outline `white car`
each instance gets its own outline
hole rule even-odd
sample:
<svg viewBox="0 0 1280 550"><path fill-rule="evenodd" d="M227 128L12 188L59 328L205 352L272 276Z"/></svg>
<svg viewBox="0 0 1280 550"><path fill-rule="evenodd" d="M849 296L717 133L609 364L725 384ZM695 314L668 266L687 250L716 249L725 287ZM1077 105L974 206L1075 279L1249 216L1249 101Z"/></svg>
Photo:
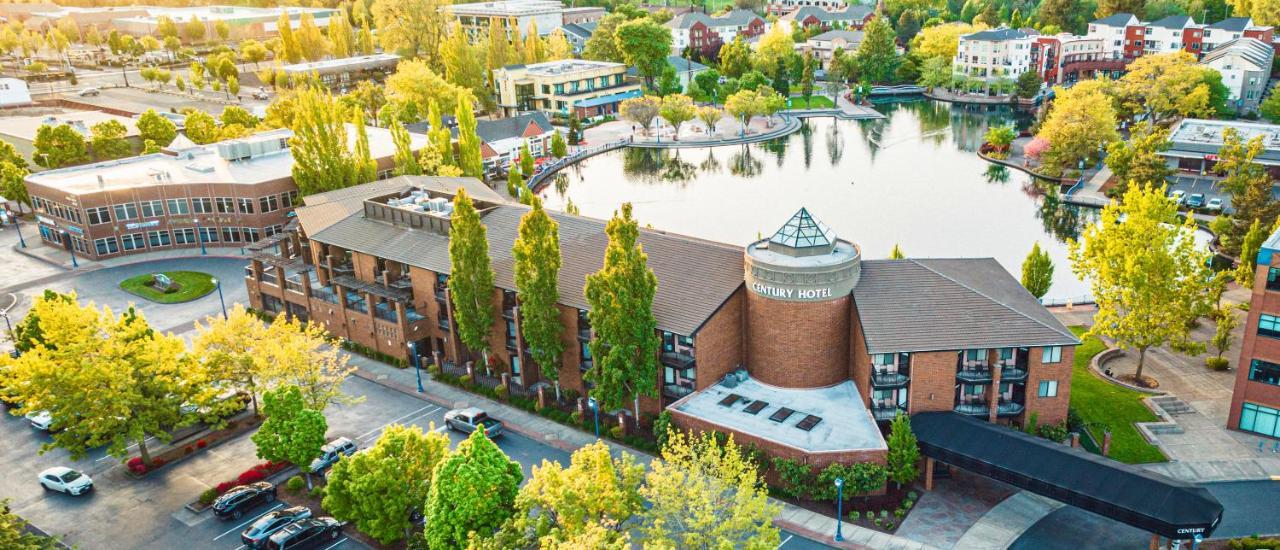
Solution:
<svg viewBox="0 0 1280 550"><path fill-rule="evenodd" d="M76 470L65 467L52 467L38 474L40 483L46 490L62 492L74 496L81 495L93 489L93 482L90 477Z"/></svg>
<svg viewBox="0 0 1280 550"><path fill-rule="evenodd" d="M1215 198L1208 199L1205 209L1209 211L1222 211L1224 206L1222 198Z"/></svg>
<svg viewBox="0 0 1280 550"><path fill-rule="evenodd" d="M49 431L53 420L49 412L45 411L33 411L26 414L25 418L30 421L32 427L42 431Z"/></svg>
<svg viewBox="0 0 1280 550"><path fill-rule="evenodd" d="M82 97L96 96L100 95L100 89L95 87L89 87L81 90L76 93Z"/></svg>
<svg viewBox="0 0 1280 550"><path fill-rule="evenodd" d="M1174 190L1169 196L1177 205L1181 205L1184 203L1186 195L1185 191L1181 190Z"/></svg>

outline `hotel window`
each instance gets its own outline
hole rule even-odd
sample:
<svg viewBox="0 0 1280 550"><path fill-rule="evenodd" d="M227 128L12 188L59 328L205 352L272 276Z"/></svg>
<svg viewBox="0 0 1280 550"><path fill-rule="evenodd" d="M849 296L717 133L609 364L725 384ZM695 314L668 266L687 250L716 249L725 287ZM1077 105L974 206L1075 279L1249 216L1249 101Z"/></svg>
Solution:
<svg viewBox="0 0 1280 550"><path fill-rule="evenodd" d="M1062 346L1047 346L1042 349L1042 357L1041 364L1051 364L1061 362Z"/></svg>
<svg viewBox="0 0 1280 550"><path fill-rule="evenodd" d="M171 246L171 238L168 231L150 231L147 233L149 245L153 247Z"/></svg>
<svg viewBox="0 0 1280 550"><path fill-rule="evenodd" d="M281 200L284 207L287 208L294 206L298 195L298 191L289 191L289 192L281 194Z"/></svg>
<svg viewBox="0 0 1280 550"><path fill-rule="evenodd" d="M1243 403L1239 424L1239 430L1247 431L1270 437L1280 437L1280 410L1251 403Z"/></svg>
<svg viewBox="0 0 1280 550"><path fill-rule="evenodd" d="M115 237L103 238L95 239L94 243L96 251L98 255L114 254L119 252L118 242Z"/></svg>
<svg viewBox="0 0 1280 550"><path fill-rule="evenodd" d="M135 219L138 217L138 209L136 203L125 203L121 204L113 205L113 211L117 221L121 221Z"/></svg>
<svg viewBox="0 0 1280 550"><path fill-rule="evenodd" d="M264 228L264 236L271 236L282 232L282 224L276 224Z"/></svg>
<svg viewBox="0 0 1280 550"><path fill-rule="evenodd" d="M1056 380L1041 380L1039 384L1037 393L1038 397L1056 397L1058 384Z"/></svg>
<svg viewBox="0 0 1280 550"><path fill-rule="evenodd" d="M215 199L216 209L217 213L221 213L228 214L235 213L234 200L228 197L220 197Z"/></svg>
<svg viewBox="0 0 1280 550"><path fill-rule="evenodd" d="M213 213L213 202L211 198L205 197L191 198L193 206L193 212L198 214L205 213Z"/></svg>
<svg viewBox="0 0 1280 550"><path fill-rule="evenodd" d="M984 395L987 389L987 385L978 385L966 384L962 386L962 394L969 396L980 396Z"/></svg>
<svg viewBox="0 0 1280 550"><path fill-rule="evenodd" d="M1255 359L1252 360L1249 375L1249 380L1274 385L1280 385L1280 364Z"/></svg>
<svg viewBox="0 0 1280 550"><path fill-rule="evenodd" d="M1001 364L1011 364L1014 359L1014 348L999 348L999 360Z"/></svg>
<svg viewBox="0 0 1280 550"><path fill-rule="evenodd" d="M274 195L259 197L259 211L262 213L272 212L279 209L279 201L278 196Z"/></svg>
<svg viewBox="0 0 1280 550"><path fill-rule="evenodd" d="M1266 286L1266 289L1271 290L1280 290L1280 268L1271 267L1268 271Z"/></svg>
<svg viewBox="0 0 1280 550"><path fill-rule="evenodd" d="M975 363L981 365L985 365L988 360L988 349L971 349L965 351L965 358L967 363Z"/></svg>
<svg viewBox="0 0 1280 550"><path fill-rule="evenodd" d="M241 241L241 234L237 228L229 227L225 227L221 229L222 235L222 241L227 242L236 243Z"/></svg>
<svg viewBox="0 0 1280 550"><path fill-rule="evenodd" d="M143 201L140 203L142 218L148 218L159 217L164 216L163 201L159 200L152 200L150 201Z"/></svg>
<svg viewBox="0 0 1280 550"><path fill-rule="evenodd" d="M246 227L242 228L242 232L245 242L257 242L259 239L259 233L258 229Z"/></svg>
<svg viewBox="0 0 1280 550"><path fill-rule="evenodd" d="M134 234L121 235L120 240L124 251L128 251L145 248L144 236L141 232Z"/></svg>
<svg viewBox="0 0 1280 550"><path fill-rule="evenodd" d="M244 214L253 214L253 203L252 199L246 198L237 198L238 204L238 209L239 213Z"/></svg>
<svg viewBox="0 0 1280 550"><path fill-rule="evenodd" d="M218 232L217 228L211 227L200 227L198 231L201 239L205 242L208 243L218 242Z"/></svg>
<svg viewBox="0 0 1280 550"><path fill-rule="evenodd" d="M183 215L190 214L190 207L186 199L166 199L166 206L170 215Z"/></svg>
<svg viewBox="0 0 1280 550"><path fill-rule="evenodd" d="M173 229L174 242L179 245L184 244L196 244L196 234L194 228Z"/></svg>
<svg viewBox="0 0 1280 550"><path fill-rule="evenodd" d="M1261 314L1259 318L1258 327L1258 334L1274 338L1280 338L1280 317L1266 314Z"/></svg>
<svg viewBox="0 0 1280 550"><path fill-rule="evenodd" d="M90 225L110 223L111 219L109 209L107 207L87 208L88 220Z"/></svg>

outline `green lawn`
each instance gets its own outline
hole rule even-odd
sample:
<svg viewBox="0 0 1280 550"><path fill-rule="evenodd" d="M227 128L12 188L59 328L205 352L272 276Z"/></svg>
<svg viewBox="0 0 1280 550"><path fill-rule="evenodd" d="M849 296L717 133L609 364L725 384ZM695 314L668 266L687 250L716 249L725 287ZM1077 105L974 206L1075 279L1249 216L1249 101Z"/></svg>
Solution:
<svg viewBox="0 0 1280 550"><path fill-rule="evenodd" d="M818 95L813 95L807 103L803 97L794 97L790 98L792 109L816 108L831 108L835 106L829 97Z"/></svg>
<svg viewBox="0 0 1280 550"><path fill-rule="evenodd" d="M1070 405L1090 428L1090 432L1100 444L1102 440L1102 431L1099 425L1108 425L1112 431L1111 458L1130 464L1143 463L1166 462L1167 458L1154 446L1148 443L1136 429L1134 422L1158 421L1158 417L1140 402L1144 394L1106 382L1089 371L1089 364L1092 358L1106 348L1103 342L1095 337L1085 338L1075 352L1070 399ZM1086 329L1080 326L1074 326L1070 329L1078 336L1084 333Z"/></svg>
<svg viewBox="0 0 1280 550"><path fill-rule="evenodd" d="M150 273L136 276L125 280L120 283L120 288L130 293L155 302L168 304L185 302L197 299L215 291L215 285L212 280L212 276L206 273L190 271L169 271L164 273L179 286L175 292L163 293L150 286L153 277Z"/></svg>

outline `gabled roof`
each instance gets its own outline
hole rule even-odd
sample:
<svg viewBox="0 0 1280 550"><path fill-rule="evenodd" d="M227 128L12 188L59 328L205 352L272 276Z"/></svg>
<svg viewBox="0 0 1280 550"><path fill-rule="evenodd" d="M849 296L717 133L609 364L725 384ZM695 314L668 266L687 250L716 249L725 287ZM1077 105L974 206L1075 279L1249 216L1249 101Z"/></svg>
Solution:
<svg viewBox="0 0 1280 550"><path fill-rule="evenodd" d="M1222 30L1240 32L1252 26L1252 20L1248 17L1230 17L1213 24L1207 26L1208 29Z"/></svg>
<svg viewBox="0 0 1280 550"><path fill-rule="evenodd" d="M815 41L830 41L838 39L842 39L851 43L859 43L863 40L864 32L857 30L830 30L812 37L808 40Z"/></svg>
<svg viewBox="0 0 1280 550"><path fill-rule="evenodd" d="M521 137L530 123L534 124L541 129L543 134L554 130L550 121L543 112L535 111L515 116L493 120L477 120L476 132L483 142L492 143L506 139ZM420 122L406 125L407 130L413 133L426 134L429 129L429 124L425 122ZM452 138L456 139L459 131L455 125L450 128Z"/></svg>
<svg viewBox="0 0 1280 550"><path fill-rule="evenodd" d="M579 23L571 23L562 26L558 29L569 35L572 35L583 40L590 38L594 31L595 23L589 23L585 24ZM590 25L589 29L587 25Z"/></svg>
<svg viewBox="0 0 1280 550"><path fill-rule="evenodd" d="M708 27L743 26L749 25L754 19L762 19L752 11L744 9L736 9L720 16L713 16L697 11L688 12L675 17L666 25L672 28L681 29L687 29L699 22Z"/></svg>
<svg viewBox="0 0 1280 550"><path fill-rule="evenodd" d="M1090 23L1092 24L1116 27L1122 27L1139 21L1135 15L1128 13L1116 13L1107 17L1095 20Z"/></svg>
<svg viewBox="0 0 1280 550"><path fill-rule="evenodd" d="M756 19L761 19L758 15L751 11L746 9L735 9L724 15L717 17L711 17L717 26L746 26Z"/></svg>
<svg viewBox="0 0 1280 550"><path fill-rule="evenodd" d="M1151 27L1156 27L1174 29L1181 29L1194 24L1194 20L1190 16L1184 15L1172 15L1150 23L1146 26Z"/></svg>
<svg viewBox="0 0 1280 550"><path fill-rule="evenodd" d="M1254 70L1263 70L1270 71L1275 52L1273 48L1262 41L1249 37L1243 37L1225 42L1206 53L1200 62L1203 65L1210 65L1218 60L1231 55L1237 55L1255 65Z"/></svg>
<svg viewBox="0 0 1280 550"><path fill-rule="evenodd" d="M684 73L688 72L697 73L708 69L707 66L695 61L689 60L677 55L667 56L667 62L674 68L677 73ZM627 71L627 75L633 77L639 76L639 72L636 67L630 66ZM582 106L582 103L577 104Z"/></svg>
<svg viewBox="0 0 1280 550"><path fill-rule="evenodd" d="M985 30L969 34L962 37L967 40L998 41L1013 40L1027 38L1027 34L1020 30L1003 27Z"/></svg>
<svg viewBox="0 0 1280 550"><path fill-rule="evenodd" d="M1075 345L1080 341L1051 314L993 258L976 259L934 259L862 260L860 281L853 291L869 354L1022 346Z"/></svg>

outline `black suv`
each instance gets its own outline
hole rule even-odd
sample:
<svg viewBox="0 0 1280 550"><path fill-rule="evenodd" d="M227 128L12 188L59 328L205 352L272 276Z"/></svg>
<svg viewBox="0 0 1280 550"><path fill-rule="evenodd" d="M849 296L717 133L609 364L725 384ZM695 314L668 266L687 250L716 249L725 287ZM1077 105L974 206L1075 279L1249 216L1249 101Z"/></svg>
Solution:
<svg viewBox="0 0 1280 550"><path fill-rule="evenodd" d="M243 531L241 535L242 541L247 548L258 548L265 544L268 538L273 534L288 525L311 517L312 513L310 509L304 506L296 506L288 508L272 511L261 517Z"/></svg>
<svg viewBox="0 0 1280 550"><path fill-rule="evenodd" d="M316 548L323 544L331 544L341 536L342 523L331 517L324 517L312 519L306 519L295 522L274 533L267 541L266 548L273 550L287 550Z"/></svg>
<svg viewBox="0 0 1280 550"><path fill-rule="evenodd" d="M263 504L273 502L276 498L276 487L269 482L257 482L251 484L234 487L216 499L211 506L214 515L221 519L240 519L246 511Z"/></svg>

